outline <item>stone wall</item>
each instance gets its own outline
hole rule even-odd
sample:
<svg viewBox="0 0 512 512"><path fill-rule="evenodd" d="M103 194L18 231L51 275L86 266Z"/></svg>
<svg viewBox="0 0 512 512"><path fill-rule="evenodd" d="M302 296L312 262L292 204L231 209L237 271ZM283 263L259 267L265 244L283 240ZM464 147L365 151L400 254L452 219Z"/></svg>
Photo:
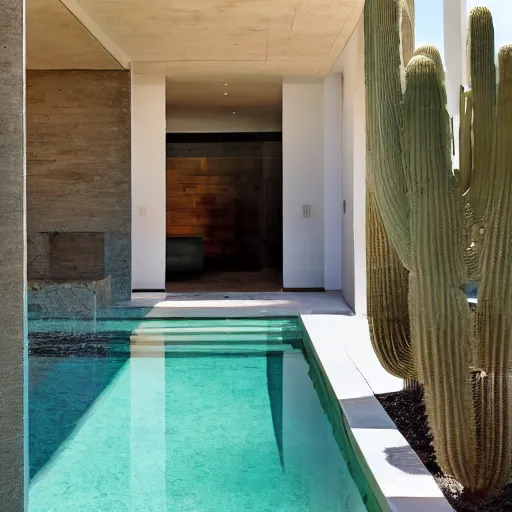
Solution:
<svg viewBox="0 0 512 512"><path fill-rule="evenodd" d="M113 300L129 298L131 293L131 163L130 104L130 73L125 71L27 71L27 191L28 279L46 279L66 282L111 279Z"/></svg>
<svg viewBox="0 0 512 512"><path fill-rule="evenodd" d="M0 511L5 512L20 512L26 510L26 499L28 487L28 469L25 465L24 448L24 435L27 426L25 406L27 397L26 392L25 327L24 316L25 302L24 269L25 236L24 227L24 159L25 145L24 122L24 53L23 49L24 33L23 15L24 3L17 0L1 0L0 5L1 12L0 21L0 186L0 433Z"/></svg>
<svg viewBox="0 0 512 512"><path fill-rule="evenodd" d="M50 280L38 281L28 281L27 285L28 303L28 312L29 318L64 318L95 319L99 311L108 309L111 304L111 281L109 277L98 281L80 281L54 282Z"/></svg>

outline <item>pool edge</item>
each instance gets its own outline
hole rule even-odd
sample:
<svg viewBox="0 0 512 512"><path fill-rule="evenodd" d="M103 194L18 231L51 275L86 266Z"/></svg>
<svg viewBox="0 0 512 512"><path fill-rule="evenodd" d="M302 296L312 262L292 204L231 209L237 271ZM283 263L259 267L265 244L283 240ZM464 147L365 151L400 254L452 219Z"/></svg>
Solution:
<svg viewBox="0 0 512 512"><path fill-rule="evenodd" d="M435 481L379 403L370 384L376 378L364 375L362 365L356 366L344 341L344 337L352 337L350 349L359 344L366 347L370 344L368 324L364 317L331 315L317 315L299 314L304 332L304 342L309 355L313 357L332 391L331 399L344 418L352 447L369 486L383 511L400 512L447 512L453 510Z"/></svg>

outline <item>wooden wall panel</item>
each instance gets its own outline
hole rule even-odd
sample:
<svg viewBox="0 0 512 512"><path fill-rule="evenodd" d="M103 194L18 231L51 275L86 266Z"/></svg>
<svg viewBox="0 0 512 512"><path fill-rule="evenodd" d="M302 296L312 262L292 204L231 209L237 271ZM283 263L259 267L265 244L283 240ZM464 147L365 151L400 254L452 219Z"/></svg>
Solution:
<svg viewBox="0 0 512 512"><path fill-rule="evenodd" d="M269 234L269 225L274 221L272 216L277 206L279 218L276 222L281 223L282 210L278 205L270 204L275 195L280 193L280 182L282 178L280 144L278 156L265 152L264 143L245 143L189 144L183 145L175 144L168 153L178 155L167 158L167 237L203 236L206 258L225 259L231 267L253 268L275 264L279 257L268 257L269 245L274 240ZM279 247L272 250L279 253ZM274 165L269 165L271 159Z"/></svg>

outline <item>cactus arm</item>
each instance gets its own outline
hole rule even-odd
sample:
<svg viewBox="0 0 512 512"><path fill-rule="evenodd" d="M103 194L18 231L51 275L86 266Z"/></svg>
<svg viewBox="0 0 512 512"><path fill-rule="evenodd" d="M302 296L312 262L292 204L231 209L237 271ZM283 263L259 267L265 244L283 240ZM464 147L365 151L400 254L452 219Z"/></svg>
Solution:
<svg viewBox="0 0 512 512"><path fill-rule="evenodd" d="M375 121L375 128L378 134L373 148L375 165L371 171L376 201L388 235L405 267L409 267L410 253L409 215L402 155L403 139L403 117L401 71L400 22L400 5L398 0L366 0L364 11L365 49L365 70L366 82L375 86L375 93L371 98L367 98L367 107Z"/></svg>
<svg viewBox="0 0 512 512"><path fill-rule="evenodd" d="M493 190L492 203L482 242L480 267L481 277L476 315L476 335L478 346L476 365L485 372L486 377L480 380L479 396L481 397L479 433L480 459L479 487L485 490L498 487L508 482L512 474L512 395L512 383L510 379L512 348L512 144L512 45L501 49L499 53L500 79L497 105L495 179Z"/></svg>
<svg viewBox="0 0 512 512"><path fill-rule="evenodd" d="M368 308L367 312L370 328L372 345L384 369L391 374L404 379L416 380L410 336L409 317L407 305L408 289L408 272L400 261L386 233L375 199L370 183L367 183L366 217L367 235L367 300Z"/></svg>
<svg viewBox="0 0 512 512"><path fill-rule="evenodd" d="M470 14L468 29L468 41L469 65L473 99L474 116L473 120L474 146L473 172L469 194L469 199L473 209L477 224L485 219L491 191L494 152L495 134L496 84L496 74L494 46L494 30L490 11L484 7L475 7Z"/></svg>
<svg viewBox="0 0 512 512"><path fill-rule="evenodd" d="M466 281L463 235L463 210L453 178L449 150L450 138L447 125L446 96L437 65L426 56L416 56L410 62L406 71L406 87L404 103L404 134L406 167L409 171L408 190L411 215L411 263L409 295L412 340L419 380L424 384L427 413L433 434L437 458L444 471L453 475L466 486L474 488L477 469L474 418L470 374L468 370L470 359L470 313L462 287Z"/></svg>
<svg viewBox="0 0 512 512"><path fill-rule="evenodd" d="M430 58L434 63L442 85L445 86L445 73L441 56L439 50L435 46L431 45L425 45L416 49L413 56L424 56Z"/></svg>
<svg viewBox="0 0 512 512"><path fill-rule="evenodd" d="M407 304L408 282L408 273L400 261L396 252L388 237L376 203L372 182L378 133L376 118L372 109L366 108L366 119L367 148L366 157L367 179L366 205L367 273L367 291L368 317L373 348L385 370L393 375L406 379L415 379L415 374L410 343L409 322ZM367 105L374 105L375 101L376 85L374 80L366 80L365 85ZM374 32L365 30L365 44L368 48L373 43ZM365 64L369 72L373 75L374 71L373 53L371 53Z"/></svg>

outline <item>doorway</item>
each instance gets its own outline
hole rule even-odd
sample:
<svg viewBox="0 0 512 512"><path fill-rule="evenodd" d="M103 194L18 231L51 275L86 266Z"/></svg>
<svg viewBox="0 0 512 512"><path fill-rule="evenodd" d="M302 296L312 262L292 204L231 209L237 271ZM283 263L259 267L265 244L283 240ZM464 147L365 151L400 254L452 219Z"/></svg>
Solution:
<svg viewBox="0 0 512 512"><path fill-rule="evenodd" d="M241 133L167 134L166 187L166 291L170 293L209 292L249 292L280 291L282 287L282 137L280 132L264 133Z"/></svg>

